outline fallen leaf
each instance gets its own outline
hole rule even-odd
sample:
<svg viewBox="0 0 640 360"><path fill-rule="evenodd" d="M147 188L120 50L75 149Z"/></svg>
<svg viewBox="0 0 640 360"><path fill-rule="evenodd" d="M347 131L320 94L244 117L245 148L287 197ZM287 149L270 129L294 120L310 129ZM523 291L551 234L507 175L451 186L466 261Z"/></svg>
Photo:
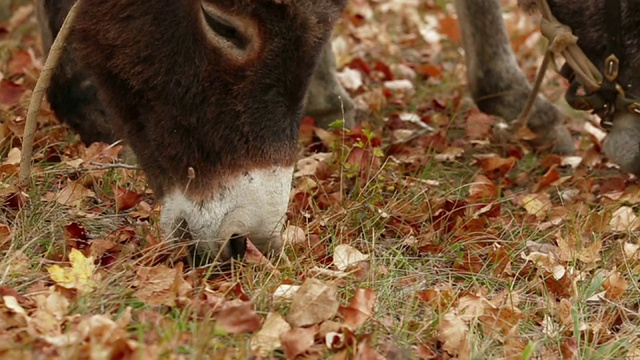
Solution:
<svg viewBox="0 0 640 360"><path fill-rule="evenodd" d="M376 291L369 289L365 289L359 288L347 307L340 307L339 312L344 319L344 325L353 331L363 324L368 319L372 317L376 298Z"/></svg>
<svg viewBox="0 0 640 360"><path fill-rule="evenodd" d="M614 270L609 273L609 275L604 281L602 285L605 290L605 297L610 300L616 300L626 291L628 287L628 282L618 271Z"/></svg>
<svg viewBox="0 0 640 360"><path fill-rule="evenodd" d="M62 287L70 289L76 289L82 293L88 293L95 289L97 285L93 280L95 269L94 261L93 257L86 258L81 252L76 249L72 249L69 255L69 260L72 267L63 268L57 265L53 265L47 269L52 280Z"/></svg>
<svg viewBox="0 0 640 360"><path fill-rule="evenodd" d="M297 161L296 167L296 171L293 176L296 178L307 176L315 175L317 170L321 163L325 162L329 160L333 157L333 153L317 153L310 156L301 159Z"/></svg>
<svg viewBox="0 0 640 360"><path fill-rule="evenodd" d="M555 164L549 168L547 172L543 175L535 186L533 192L539 192L545 189L551 185L556 181L560 179L560 176L557 170L557 166Z"/></svg>
<svg viewBox="0 0 640 360"><path fill-rule="evenodd" d="M351 265L361 261L369 260L369 255L362 254L361 252L354 248L345 244L341 244L334 247L333 263L340 271L344 271L346 269Z"/></svg>
<svg viewBox="0 0 640 360"><path fill-rule="evenodd" d="M439 26L442 33L447 36L450 41L455 43L459 43L461 39L461 34L459 26L458 19L448 15L439 19Z"/></svg>
<svg viewBox="0 0 640 360"><path fill-rule="evenodd" d="M438 339L442 344L442 349L452 355L457 355L461 358L463 357L468 358L465 353L468 346L466 343L468 342L468 327L464 321L454 312L451 311L446 313L439 318L438 327Z"/></svg>
<svg viewBox="0 0 640 360"><path fill-rule="evenodd" d="M456 160L454 159L461 157L464 153L464 149L459 147L448 147L443 150L443 151L438 153L434 155L434 157L437 161L444 162L452 162Z"/></svg>
<svg viewBox="0 0 640 360"><path fill-rule="evenodd" d="M306 237L306 232L301 228L297 226L290 225L283 231L282 235L282 239L283 245L305 244L307 240Z"/></svg>
<svg viewBox="0 0 640 360"><path fill-rule="evenodd" d="M116 206L116 211L120 212L128 210L136 206L142 199L142 195L130 190L120 188L115 185L111 185L114 193Z"/></svg>
<svg viewBox="0 0 640 360"><path fill-rule="evenodd" d="M282 346L280 336L290 330L291 330L291 326L286 321L279 313L273 312L268 313L265 321L261 329L252 336L250 346L252 351L263 357L266 357L274 351Z"/></svg>
<svg viewBox="0 0 640 360"><path fill-rule="evenodd" d="M306 352L314 343L314 338L318 330L316 326L305 328L294 328L285 332L280 335L280 340L287 359L294 359L298 356Z"/></svg>
<svg viewBox="0 0 640 360"><path fill-rule="evenodd" d="M522 205L528 213L534 216L539 220L544 220L551 209L552 205L548 194L544 193L540 193L538 194L529 194L524 196L521 201Z"/></svg>
<svg viewBox="0 0 640 360"><path fill-rule="evenodd" d="M477 165L484 171L489 174L491 178L500 178L507 174L515 165L517 160L515 157L504 158L496 156L482 158L477 160Z"/></svg>
<svg viewBox="0 0 640 360"><path fill-rule="evenodd" d="M476 112L468 116L466 120L466 133L467 137L471 140L480 140L489 138L491 134L494 122L494 118L491 116L481 112Z"/></svg>
<svg viewBox="0 0 640 360"><path fill-rule="evenodd" d="M137 289L135 293L136 297L141 300L152 306L157 306L161 305L174 306L176 305L177 300L184 298L191 289L191 285L184 280L183 275L183 264L179 262L175 268L170 268L164 265L152 267L140 267L137 272L136 279L133 284Z"/></svg>
<svg viewBox="0 0 640 360"><path fill-rule="evenodd" d="M249 301L245 301L238 299L232 300L222 304L220 309L215 313L216 324L216 328L221 329L230 334L239 334L255 332L260 328L262 319L255 311L255 306Z"/></svg>
<svg viewBox="0 0 640 360"><path fill-rule="evenodd" d="M294 298L296 292L300 289L300 286L296 285L281 284L277 287L272 296L274 301L289 300L293 299L293 296Z"/></svg>
<svg viewBox="0 0 640 360"><path fill-rule="evenodd" d="M18 165L20 162L21 154L21 150L18 148L12 148L9 152L7 156L2 163L4 165Z"/></svg>
<svg viewBox="0 0 640 360"><path fill-rule="evenodd" d="M622 206L612 213L612 217L609 223L611 230L620 232L627 231L632 231L638 229L640 226L640 221L631 207L627 206Z"/></svg>
<svg viewBox="0 0 640 360"><path fill-rule="evenodd" d="M66 205L74 207L80 204L82 200L86 198L95 196L94 192L86 188L79 182L68 180L66 185L61 191L56 194L48 195L50 196L45 195L46 200L54 200L62 205Z"/></svg>
<svg viewBox="0 0 640 360"><path fill-rule="evenodd" d="M12 239L12 233L11 229L8 225L4 224L0 224L0 249L2 249L10 245L10 243Z"/></svg>
<svg viewBox="0 0 640 360"><path fill-rule="evenodd" d="M338 289L334 286L328 285L317 279L308 278L296 293L294 297L286 320L294 327L302 327L316 324L334 317L337 313L339 307L339 303L336 297Z"/></svg>
<svg viewBox="0 0 640 360"><path fill-rule="evenodd" d="M499 194L498 186L490 179L483 175L477 175L473 180L469 188L469 199L475 202L480 201L496 200Z"/></svg>

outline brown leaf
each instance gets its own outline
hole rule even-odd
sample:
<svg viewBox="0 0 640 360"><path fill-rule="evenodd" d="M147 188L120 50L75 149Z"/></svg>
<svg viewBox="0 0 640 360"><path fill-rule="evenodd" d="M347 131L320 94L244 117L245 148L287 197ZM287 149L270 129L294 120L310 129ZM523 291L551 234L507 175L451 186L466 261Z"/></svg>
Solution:
<svg viewBox="0 0 640 360"><path fill-rule="evenodd" d="M183 275L183 264L179 262L175 268L170 268L164 265L160 265L155 267L140 267L137 272L137 277L133 284L137 289L135 296L141 300L152 306L164 305L171 306L175 306L178 299L184 298L191 289L191 285L184 280Z"/></svg>
<svg viewBox="0 0 640 360"><path fill-rule="evenodd" d="M299 290L295 294L286 320L294 327L302 327L316 324L334 317L337 313L339 304L336 298L337 290L336 286L328 285L319 280L312 278L308 278L303 284Z"/></svg>
<svg viewBox="0 0 640 360"><path fill-rule="evenodd" d="M540 179L536 185L533 191L535 192L539 192L545 189L551 185L551 184L560 179L560 175L557 171L557 165L552 165L549 169Z"/></svg>
<svg viewBox="0 0 640 360"><path fill-rule="evenodd" d="M517 158L513 157L504 158L496 156L491 156L493 157L484 158L477 161L478 166L485 172L488 173L489 177L494 179L503 177L505 175L515 166Z"/></svg>
<svg viewBox="0 0 640 360"><path fill-rule="evenodd" d="M563 360L575 360L579 358L578 348L578 344L576 338L570 337L572 338L565 339L561 344L561 351Z"/></svg>
<svg viewBox="0 0 640 360"><path fill-rule="evenodd" d="M85 151L83 157L85 161L85 165L92 163L102 163L107 164L112 162L118 159L119 154L123 147L122 145L118 145L112 146L108 144L104 143L96 143L91 144Z"/></svg>
<svg viewBox="0 0 640 360"><path fill-rule="evenodd" d="M280 336L292 329L286 321L278 312L269 312L261 329L252 336L251 343L251 350L263 357L267 357L272 352L282 346Z"/></svg>
<svg viewBox="0 0 640 360"><path fill-rule="evenodd" d="M460 32L459 24L457 19L449 15L439 18L439 23L441 32L446 35L448 39L452 42L456 43L460 42L461 37Z"/></svg>
<svg viewBox="0 0 640 360"><path fill-rule="evenodd" d="M255 308L252 302L235 299L230 301L223 303L220 310L216 312L215 316L216 322L216 326L228 333L235 334L251 333L260 329L262 318L255 312Z"/></svg>
<svg viewBox="0 0 640 360"><path fill-rule="evenodd" d="M116 210L118 212L125 211L130 209L134 207L139 203L142 198L142 195L130 190L120 188L115 185L111 185L115 196Z"/></svg>
<svg viewBox="0 0 640 360"><path fill-rule="evenodd" d="M610 300L614 300L619 298L628 288L628 283L626 279L617 271L613 270L605 280L603 283L603 287L606 289L605 297Z"/></svg>
<svg viewBox="0 0 640 360"><path fill-rule="evenodd" d="M467 137L471 140L481 140L486 139L490 137L492 131L492 127L494 123L494 118L491 116L481 112L475 112L477 113L470 114L466 120L466 133Z"/></svg>
<svg viewBox="0 0 640 360"><path fill-rule="evenodd" d="M613 212L609 225L613 231L618 231L622 232L627 231L632 231L638 229L640 226L640 220L637 216L632 208L628 206L620 206L617 210Z"/></svg>
<svg viewBox="0 0 640 360"><path fill-rule="evenodd" d="M385 357L380 354L376 351L374 347L369 344L369 341L363 341L358 344L355 359L362 360L385 360Z"/></svg>
<svg viewBox="0 0 640 360"><path fill-rule="evenodd" d="M22 86L11 81L7 79L2 79L0 82L0 105L11 106L17 105L22 95L25 93L26 89Z"/></svg>
<svg viewBox="0 0 640 360"><path fill-rule="evenodd" d="M539 193L535 194L528 194L521 197L517 199L519 204L524 207L527 213L536 217L540 221L544 220L547 216L552 207L549 194L544 193Z"/></svg>
<svg viewBox="0 0 640 360"><path fill-rule="evenodd" d="M347 307L340 307L339 312L344 319L344 325L352 330L356 329L360 326L373 315L373 310L376 300L376 291L369 289L365 289L359 288Z"/></svg>
<svg viewBox="0 0 640 360"><path fill-rule="evenodd" d="M86 188L80 183L72 180L68 180L66 185L61 191L56 194L51 194L53 195L46 194L45 197L48 200L54 200L62 205L66 205L74 207L80 204L82 200L88 197L94 197L96 193Z"/></svg>
<svg viewBox="0 0 640 360"><path fill-rule="evenodd" d="M469 330L467 325L455 312L451 311L440 317L438 325L438 339L442 344L442 349L452 355L458 355L461 359L463 356L468 359L468 332Z"/></svg>
<svg viewBox="0 0 640 360"><path fill-rule="evenodd" d="M421 75L425 77L430 77L439 78L442 74L442 69L440 66L433 64L423 64L418 66L417 72Z"/></svg>
<svg viewBox="0 0 640 360"><path fill-rule="evenodd" d="M288 359L294 359L308 350L314 343L314 338L318 330L317 326L313 326L306 328L295 328L281 334L280 339L285 354Z"/></svg>
<svg viewBox="0 0 640 360"><path fill-rule="evenodd" d="M12 233L11 229L8 225L4 224L0 224L0 249L4 249L9 246L12 238Z"/></svg>
<svg viewBox="0 0 640 360"><path fill-rule="evenodd" d="M369 259L369 255L362 254L360 251L348 245L344 244L340 244L334 248L333 263L336 268L341 271L346 270L349 266Z"/></svg>
<svg viewBox="0 0 640 360"><path fill-rule="evenodd" d="M473 202L493 200L497 199L499 193L498 186L490 179L483 175L477 175L473 180L469 188L469 199Z"/></svg>
<svg viewBox="0 0 640 360"><path fill-rule="evenodd" d="M19 165L21 157L21 150L18 148L12 148L7 155L7 156L2 163L2 165Z"/></svg>

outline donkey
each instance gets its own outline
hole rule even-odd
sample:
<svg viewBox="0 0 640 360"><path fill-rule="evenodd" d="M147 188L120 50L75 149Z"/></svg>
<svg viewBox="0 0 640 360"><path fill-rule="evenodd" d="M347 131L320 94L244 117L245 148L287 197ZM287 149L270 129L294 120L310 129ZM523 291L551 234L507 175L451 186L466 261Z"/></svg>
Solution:
<svg viewBox="0 0 640 360"><path fill-rule="evenodd" d="M69 47L47 94L54 111L80 133L84 141L111 141L117 136L126 139L137 157L157 197L163 204L161 223L165 232L171 233L183 223L196 245L198 252L225 259L243 252L245 235L265 254L280 248L280 233L289 198L293 168L296 160L298 131L304 97L319 55L344 7L347 0L232 0L198 1L81 0ZM58 30L73 0L41 0L38 5L46 45Z"/></svg>
<svg viewBox="0 0 640 360"><path fill-rule="evenodd" d="M353 124L354 106L335 77L335 61L328 43L329 35L347 0L210 0L194 1L83 0L70 43L53 78L48 98L55 113L81 135L82 141L112 141L120 137L128 141L145 171L156 196L163 204L161 222L165 232L170 233L183 224L196 245L196 251L226 259L243 253L244 236L250 238L264 254L280 248L280 232L288 201L299 123L306 97L306 112L325 124L342 117L339 95L343 98L347 123ZM501 16L499 0L455 0L462 31L471 93L481 110L508 119L515 119L525 102L530 86L515 60ZM558 110L540 96L536 101L529 125L541 142L553 145L556 152L571 152L573 142ZM74 0L36 0L46 50Z"/></svg>
<svg viewBox="0 0 640 360"><path fill-rule="evenodd" d="M526 103L531 87L518 65L508 39L508 35L502 20L499 0L455 0L454 4L460 25L467 69L468 84L472 96L479 109L486 113L496 115L508 120L516 119ZM599 69L601 73L605 74L605 60L611 53L612 43L620 42L617 56L622 60L617 82L623 89L627 99L640 99L640 2L628 0L605 1L548 0L552 12L560 22L569 26L578 38L578 44L588 57ZM640 175L640 106L632 110L614 109L609 120L612 124L603 146L604 153L625 171ZM325 50L310 86L308 107L321 124L333 122L341 110L340 99L343 103L346 115L353 115L354 103L342 88L335 75L335 62L330 51ZM561 112L542 96L537 96L527 125L537 135L536 144L552 146L553 151L560 153L572 153L573 141L568 130L564 127ZM530 11L536 0L518 0L519 4ZM610 11L616 1L620 4L620 8ZM622 36L618 42L616 36Z"/></svg>

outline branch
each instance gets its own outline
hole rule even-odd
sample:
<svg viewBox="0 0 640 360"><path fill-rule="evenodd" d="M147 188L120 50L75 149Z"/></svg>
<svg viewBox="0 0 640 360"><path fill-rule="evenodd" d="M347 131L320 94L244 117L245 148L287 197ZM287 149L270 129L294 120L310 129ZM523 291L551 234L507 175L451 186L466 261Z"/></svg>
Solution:
<svg viewBox="0 0 640 360"><path fill-rule="evenodd" d="M41 103L46 90L48 88L54 71L58 65L77 12L78 4L83 0L78 0L71 8L64 21L51 47L50 52L43 66L42 70L32 93L27 114L23 137L21 158L19 172L19 184L24 187L28 185L30 177L34 138L37 122L37 116L39 113Z"/></svg>

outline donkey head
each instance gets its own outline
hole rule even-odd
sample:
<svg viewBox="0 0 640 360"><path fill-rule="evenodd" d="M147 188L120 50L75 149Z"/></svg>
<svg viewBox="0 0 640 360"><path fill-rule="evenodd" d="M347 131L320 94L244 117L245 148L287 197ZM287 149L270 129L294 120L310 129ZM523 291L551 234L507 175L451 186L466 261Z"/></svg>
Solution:
<svg viewBox="0 0 640 360"><path fill-rule="evenodd" d="M347 0L83 0L78 14L73 40L77 57L100 89L100 97L112 118L114 127L130 144L145 171L156 196L163 202L161 220L164 230L169 233L184 224L200 250L214 256L220 251L222 259L236 254L226 242L237 236L248 237L265 253L279 248L281 226L288 202L292 170L296 155L299 118L306 90L321 50Z"/></svg>

